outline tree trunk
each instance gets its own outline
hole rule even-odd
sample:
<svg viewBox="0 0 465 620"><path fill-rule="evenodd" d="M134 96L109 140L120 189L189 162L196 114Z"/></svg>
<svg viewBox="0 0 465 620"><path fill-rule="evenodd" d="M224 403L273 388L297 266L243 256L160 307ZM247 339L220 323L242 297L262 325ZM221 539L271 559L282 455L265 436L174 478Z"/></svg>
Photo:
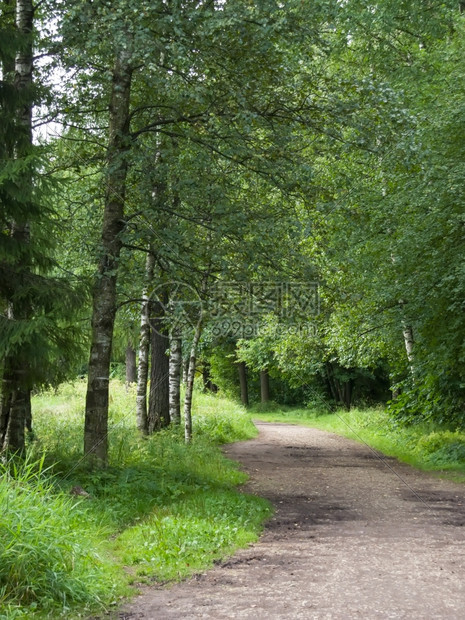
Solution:
<svg viewBox="0 0 465 620"><path fill-rule="evenodd" d="M246 366L244 362L238 362L237 364L239 377L240 389L240 393L241 401L243 405L248 406L249 404L248 391Z"/></svg>
<svg viewBox="0 0 465 620"><path fill-rule="evenodd" d="M261 398L261 402L264 403L268 402L270 398L269 377L268 370L264 370L260 371L260 378Z"/></svg>
<svg viewBox="0 0 465 620"><path fill-rule="evenodd" d="M336 402L338 401L338 397L335 385L334 374L332 366L330 362L326 362L325 364L326 376L327 382L332 399Z"/></svg>
<svg viewBox="0 0 465 620"><path fill-rule="evenodd" d="M197 349L201 334L202 326L200 320L196 327L191 347L188 367L184 405L185 440L187 444L192 441L192 401L195 373Z"/></svg>
<svg viewBox="0 0 465 620"><path fill-rule="evenodd" d="M413 367L414 357L413 353L414 347L414 342L413 331L412 326L403 323L403 333L404 343L408 360L412 371Z"/></svg>
<svg viewBox="0 0 465 620"><path fill-rule="evenodd" d="M28 432L28 433L32 434L33 432L32 421L32 413L31 394L32 390L27 390L26 402L25 417L25 427Z"/></svg>
<svg viewBox="0 0 465 620"><path fill-rule="evenodd" d="M136 405L137 428L143 433L147 433L147 390L149 363L150 337L149 306L149 288L154 276L155 258L153 252L148 252L146 259L145 287L142 296L139 351L138 374Z"/></svg>
<svg viewBox="0 0 465 620"><path fill-rule="evenodd" d="M203 362L202 365L202 371L203 387L203 391L206 392L210 390L211 388L211 382L209 378L209 366L207 362Z"/></svg>
<svg viewBox="0 0 465 620"><path fill-rule="evenodd" d="M117 280L118 263L122 244L120 236L124 225L124 206L128 165L127 154L129 147L129 111L132 70L130 66L130 51L126 48L117 53L113 70L113 81L109 111L109 131L106 182L106 191L101 243L102 249L93 291L92 330L87 387L84 438L84 455L96 463L106 464L108 453L108 422L109 376L114 324L116 314Z"/></svg>
<svg viewBox="0 0 465 620"><path fill-rule="evenodd" d="M21 379L20 372L17 366L10 367L6 366L3 377L3 386L2 405L0 419L0 451L18 454L23 454L25 447L25 428L27 411L30 405L30 392L21 387ZM7 364L11 361L7 359Z"/></svg>
<svg viewBox="0 0 465 620"><path fill-rule="evenodd" d="M180 337L175 334L171 334L170 343L169 372L169 406L170 420L172 424L179 425L181 420L180 407L180 389L181 377L182 355L182 341Z"/></svg>
<svg viewBox="0 0 465 620"><path fill-rule="evenodd" d="M34 13L34 6L32 0L16 0L16 25L18 33L21 35L22 45L15 58L15 85L17 90L26 92L25 101L21 108L19 116L20 123L23 130L22 137L22 141L17 143L17 155L22 156L24 151L28 152L32 143L32 112L31 95L27 96L27 91L31 89L32 83L33 61L33 48L32 37Z"/></svg>
<svg viewBox="0 0 465 620"><path fill-rule="evenodd" d="M349 379L348 381L343 384L343 402L347 411L350 411L352 402L352 397L354 384L354 380L353 379Z"/></svg>
<svg viewBox="0 0 465 620"><path fill-rule="evenodd" d="M0 452L8 448L6 441L6 436L8 427L8 423L10 414L10 404L11 396L9 391L6 387L7 376L5 369L2 372L1 398L0 405Z"/></svg>
<svg viewBox="0 0 465 620"><path fill-rule="evenodd" d="M149 404L147 418L147 432L151 434L158 429L168 426L170 422L169 403L169 358L167 354L169 347L169 339L165 332L166 328L163 306L157 301L151 301L150 306L151 346L151 359Z"/></svg>
<svg viewBox="0 0 465 620"><path fill-rule="evenodd" d="M189 358L183 358L182 361L182 381L184 385L187 385L189 366Z"/></svg>
<svg viewBox="0 0 465 620"><path fill-rule="evenodd" d="M132 384L137 382L137 374L136 353L135 349L131 343L128 343L125 353L126 384L128 386Z"/></svg>
<svg viewBox="0 0 465 620"><path fill-rule="evenodd" d="M211 391L209 392L217 393L218 390L218 386L212 382L210 374L210 364L206 361L203 362L202 374L203 378L204 392Z"/></svg>
<svg viewBox="0 0 465 620"><path fill-rule="evenodd" d="M31 409L27 355L22 355L20 351L5 360L3 366L2 399L0 418L0 451L7 451L21 454L25 448L25 424L31 425ZM21 38L21 44L14 61L14 84L17 91L24 93L23 102L18 110L18 116L20 131L14 146L14 156L18 159L28 158L32 144L32 106L31 99L33 60L33 45L32 38L34 14L33 0L17 0L15 18L17 32ZM11 224L11 236L24 245L30 242L29 224L20 218ZM31 311L27 302L16 304L9 302L8 307L8 319L12 321L19 319L27 319ZM18 183L27 194L32 193L32 180L30 172L26 169ZM13 67L1 67L9 73Z"/></svg>

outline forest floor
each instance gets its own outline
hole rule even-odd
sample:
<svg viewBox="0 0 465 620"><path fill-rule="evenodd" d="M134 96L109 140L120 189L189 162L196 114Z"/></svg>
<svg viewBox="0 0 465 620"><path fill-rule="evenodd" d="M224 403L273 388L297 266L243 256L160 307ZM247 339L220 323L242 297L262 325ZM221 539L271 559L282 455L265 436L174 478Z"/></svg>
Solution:
<svg viewBox="0 0 465 620"><path fill-rule="evenodd" d="M118 613L119 620L203 618L305 619L364 618L461 619L465 617L465 486L442 480L386 457L364 445L324 431L292 425L258 422L259 434L256 439L225 446L226 455L240 462L250 478L243 491L268 498L276 509L259 541L208 571L186 581L168 587L159 585L149 587Z"/></svg>

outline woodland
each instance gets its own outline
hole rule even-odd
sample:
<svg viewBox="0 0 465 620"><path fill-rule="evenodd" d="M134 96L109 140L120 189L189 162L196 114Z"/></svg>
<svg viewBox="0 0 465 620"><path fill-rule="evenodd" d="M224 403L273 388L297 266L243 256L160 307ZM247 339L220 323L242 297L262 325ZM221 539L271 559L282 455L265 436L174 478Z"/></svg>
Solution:
<svg viewBox="0 0 465 620"><path fill-rule="evenodd" d="M195 399L231 409L237 425L236 398L246 407L298 407L331 410L378 407L391 428L430 428L459 434L465 426L465 263L461 258L465 243L465 26L462 2L433 0L285 0L1 0L0 5L0 446L5 480L19 475L53 495L41 472L54 462L54 473L82 471L88 484L77 492L99 494L101 476L114 476L129 452L157 450L162 437L175 437L177 449L198 450L209 423L195 410ZM0 571L0 597L29 605L45 598L20 589L10 598L12 573ZM60 451L47 442L48 424L73 437L73 447ZM61 398L48 422L39 421L45 398ZM78 420L71 433L61 408L72 401ZM64 605L61 585L47 600ZM123 419L135 423L125 439ZM162 479L170 466L158 464Z"/></svg>

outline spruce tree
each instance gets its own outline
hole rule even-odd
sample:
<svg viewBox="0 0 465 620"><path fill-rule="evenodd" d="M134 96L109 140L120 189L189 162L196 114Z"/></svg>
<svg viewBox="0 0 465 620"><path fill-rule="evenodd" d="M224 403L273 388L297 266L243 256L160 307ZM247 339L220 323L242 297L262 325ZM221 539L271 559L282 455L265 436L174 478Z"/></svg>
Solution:
<svg viewBox="0 0 465 620"><path fill-rule="evenodd" d="M39 103L35 86L32 79L34 40L34 8L31 0L17 0L16 4L5 1L1 7L2 25L0 36L0 60L2 68L0 86L0 364L2 381L0 417L0 451L22 453L25 447L25 425L31 430L30 391L37 386L59 380L75 350L74 342L75 330L68 324L74 301L72 291L57 275L53 254L54 214L50 201L55 192L47 178L43 148L32 144L32 105Z"/></svg>

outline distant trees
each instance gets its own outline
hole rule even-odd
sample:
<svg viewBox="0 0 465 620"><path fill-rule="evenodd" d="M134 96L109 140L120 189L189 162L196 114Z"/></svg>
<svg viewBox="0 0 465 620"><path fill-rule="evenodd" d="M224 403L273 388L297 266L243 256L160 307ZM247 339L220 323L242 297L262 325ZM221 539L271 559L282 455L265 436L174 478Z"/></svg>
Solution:
<svg viewBox="0 0 465 620"><path fill-rule="evenodd" d="M390 407L395 414L407 420L431 418L444 423L457 423L463 419L464 393L462 389L462 315L458 310L463 293L457 274L461 243L458 220L462 211L461 172L463 156L458 140L457 111L462 106L463 94L456 84L455 68L463 59L463 22L455 3L441 3L433 12L427 3L404 14L395 3L378 2L376 12L353 23L350 55L369 49L370 64L359 67L360 88L364 90L368 84L378 120L376 131L365 135L369 148L340 154L327 175L328 215L314 222L315 237L308 246L320 267L322 283L322 306L327 314L323 331L325 344L331 356L347 368L360 367L373 371L381 365L388 370L394 399Z"/></svg>

